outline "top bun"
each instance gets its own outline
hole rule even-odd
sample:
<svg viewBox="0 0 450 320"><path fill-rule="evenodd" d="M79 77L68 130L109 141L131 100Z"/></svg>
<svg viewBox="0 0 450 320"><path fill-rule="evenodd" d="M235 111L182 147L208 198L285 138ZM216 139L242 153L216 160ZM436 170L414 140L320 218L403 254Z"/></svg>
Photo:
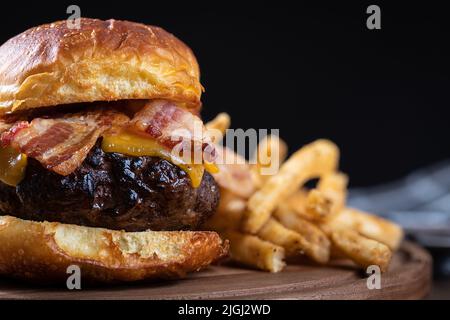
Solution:
<svg viewBox="0 0 450 320"><path fill-rule="evenodd" d="M195 57L189 47L174 36L160 28L132 22L111 20L105 21L95 19L81 18L80 29L70 29L66 20L33 28L9 40L0 47L0 113L73 103L100 101L110 101L126 99L147 99L162 98L181 102L186 108L197 109L201 106L200 99L202 87L199 81L199 68Z"/></svg>

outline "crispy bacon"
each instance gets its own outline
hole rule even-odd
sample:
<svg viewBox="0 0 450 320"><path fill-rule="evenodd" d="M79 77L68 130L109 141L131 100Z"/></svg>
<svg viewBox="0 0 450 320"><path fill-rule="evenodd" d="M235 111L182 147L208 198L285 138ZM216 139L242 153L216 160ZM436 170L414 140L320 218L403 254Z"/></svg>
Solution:
<svg viewBox="0 0 450 320"><path fill-rule="evenodd" d="M139 133L147 135L156 140L162 145L169 149L178 147L181 152L186 152L188 147L193 158L198 159L197 154L201 153L200 161L205 160L209 162L213 162L216 155L214 145L209 137L201 119L188 111L179 107L172 102L164 100L154 100L147 103L140 111L136 113L130 124L129 128Z"/></svg>
<svg viewBox="0 0 450 320"><path fill-rule="evenodd" d="M0 119L0 138L2 134L10 129L14 124L14 122L12 123L8 121L5 119Z"/></svg>
<svg viewBox="0 0 450 320"><path fill-rule="evenodd" d="M129 122L129 118L119 112L102 110L95 110L97 111L86 112L69 115L59 118L36 118L29 123L20 125L21 130L14 130L17 124L13 126L7 131L2 134L2 144L8 144L17 149L28 156L37 160L46 168L62 175L67 175L73 172L84 160L98 138L113 125L123 125Z"/></svg>
<svg viewBox="0 0 450 320"><path fill-rule="evenodd" d="M5 122L4 122L0 124L0 133L1 131L0 140L0 145L4 147L5 147L11 144L11 142L19 131L29 126L29 123L26 121L19 121L11 125Z"/></svg>
<svg viewBox="0 0 450 320"><path fill-rule="evenodd" d="M98 138L105 134L114 134L124 130L129 130L157 141L163 146L169 149L178 148L183 160L187 149L189 151L190 161L194 160L196 164L204 161L213 162L216 155L214 145L209 137L201 119L171 102L162 100L155 100L144 104L139 111L135 113L132 120L117 108L98 106L93 109L83 112L47 117L38 117L29 122L24 118L0 118L0 146L11 146L31 158L38 160L44 167L61 175L67 175L73 172L83 162L91 148L95 145Z"/></svg>

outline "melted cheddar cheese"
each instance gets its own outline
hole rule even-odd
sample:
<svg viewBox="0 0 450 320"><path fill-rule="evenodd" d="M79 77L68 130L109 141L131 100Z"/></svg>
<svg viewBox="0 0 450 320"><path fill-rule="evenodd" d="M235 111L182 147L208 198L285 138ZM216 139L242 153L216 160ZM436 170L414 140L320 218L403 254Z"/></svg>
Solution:
<svg viewBox="0 0 450 320"><path fill-rule="evenodd" d="M219 171L215 164L206 162L202 164L188 164L179 158L175 156L168 150L152 139L150 139L131 133L123 132L115 135L104 135L102 142L102 149L106 152L114 152L132 156L153 156L162 158L176 165L186 172L190 178L193 187L195 188L200 185L205 169L211 173L215 173Z"/></svg>
<svg viewBox="0 0 450 320"><path fill-rule="evenodd" d="M191 180L192 186L196 188L200 185L205 170L211 173L217 173L218 169L216 165L212 163L194 164L187 164L180 159L172 155L170 151L163 147L154 140L143 137L130 133L122 133L115 135L107 135L103 137L102 148L105 152L116 152L131 156L155 156L170 161L179 167L187 173ZM0 181L11 186L16 186L24 178L27 162L27 156L10 147L4 148L0 147Z"/></svg>
<svg viewBox="0 0 450 320"><path fill-rule="evenodd" d="M6 184L11 186L15 186L22 180L24 176L27 163L27 156L10 147L5 147L7 148L0 147L0 181Z"/></svg>

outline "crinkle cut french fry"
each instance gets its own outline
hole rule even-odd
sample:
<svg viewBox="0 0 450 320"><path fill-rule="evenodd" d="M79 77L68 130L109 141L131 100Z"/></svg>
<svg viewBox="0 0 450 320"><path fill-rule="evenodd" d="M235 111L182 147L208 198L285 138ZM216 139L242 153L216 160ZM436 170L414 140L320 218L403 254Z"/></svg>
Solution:
<svg viewBox="0 0 450 320"><path fill-rule="evenodd" d="M218 231L228 229L232 229L236 230L240 228L242 217L244 212L246 208L246 201L243 199L222 188L219 206L215 214L207 220L203 226L203 229L208 230Z"/></svg>
<svg viewBox="0 0 450 320"><path fill-rule="evenodd" d="M257 236L264 240L271 242L284 248L286 252L287 256L293 256L306 253L304 252L309 249L310 245L304 237L298 233L285 227L281 223L271 217L264 225L258 233Z"/></svg>
<svg viewBox="0 0 450 320"><path fill-rule="evenodd" d="M322 176L318 183L317 188L325 193L327 190L340 192L342 191L346 191L347 186L348 182L348 178L347 175L341 172L332 172L332 173Z"/></svg>
<svg viewBox="0 0 450 320"><path fill-rule="evenodd" d="M347 192L348 178L345 174L338 172L334 172L322 176L318 183L317 188L324 196L330 200L332 204L330 210L330 214L335 214L344 208L346 204Z"/></svg>
<svg viewBox="0 0 450 320"><path fill-rule="evenodd" d="M380 269L383 272L387 271L392 255L392 253L388 246L377 241L363 237L355 231L347 229L340 229L331 231L331 238L333 245L337 247L337 249L358 265L365 269L366 268L371 265L377 265Z"/></svg>
<svg viewBox="0 0 450 320"><path fill-rule="evenodd" d="M339 260L346 259L346 255L339 250L336 246L332 245L331 244L330 251L330 260Z"/></svg>
<svg viewBox="0 0 450 320"><path fill-rule="evenodd" d="M222 138L225 135L226 131L230 126L230 122L231 122L230 116L226 113L219 113L214 119L208 122L205 126L208 131L210 131L214 130L221 134Z"/></svg>
<svg viewBox="0 0 450 320"><path fill-rule="evenodd" d="M235 231L227 231L221 234L225 238L230 240L230 254L232 259L248 266L272 272L279 272L284 268L285 264L284 260L285 256L285 250L281 247L259 238L257 236L245 234Z"/></svg>
<svg viewBox="0 0 450 320"><path fill-rule="evenodd" d="M308 190L300 189L290 196L284 201L277 206L282 211L292 211L299 215L302 218L314 222L318 220L317 212L313 212L305 210L307 199L307 197L309 194Z"/></svg>
<svg viewBox="0 0 450 320"><path fill-rule="evenodd" d="M320 221L325 219L330 214L332 210L333 202L320 191L316 189L312 189L308 194L305 201L304 210L305 214L309 217L314 221Z"/></svg>
<svg viewBox="0 0 450 320"><path fill-rule="evenodd" d="M248 204L248 214L244 222L243 229L250 233L257 233L259 230L269 218L272 212L280 202L284 200L295 191L308 180L318 177L336 170L338 162L339 151L335 144L327 140L318 140L302 148L291 156L281 167L277 174L270 177L263 185L260 190L256 191L250 198Z"/></svg>
<svg viewBox="0 0 450 320"><path fill-rule="evenodd" d="M306 198L303 209L305 214L313 218L314 221L319 222L323 221L340 212L345 206L347 194L347 176L341 173L334 172L325 175L320 179L317 188L310 190Z"/></svg>
<svg viewBox="0 0 450 320"><path fill-rule="evenodd" d="M260 230L257 235L260 238L280 246L284 248L288 256L298 254L302 252L302 250L299 245L301 240L299 235L293 231L286 228L278 222L271 217L264 225Z"/></svg>
<svg viewBox="0 0 450 320"><path fill-rule="evenodd" d="M220 212L218 211L202 225L202 230L208 230L215 231L219 232L223 230L233 229L235 230L239 228L241 221L241 217L235 212Z"/></svg>
<svg viewBox="0 0 450 320"><path fill-rule="evenodd" d="M287 228L292 230L301 235L304 240L302 243L303 250L308 257L317 262L323 264L327 263L329 261L330 251L330 242L325 233L318 227L312 223L300 217L296 212L290 211L285 211L281 209L277 209L274 213L274 215L279 222Z"/></svg>
<svg viewBox="0 0 450 320"><path fill-rule="evenodd" d="M329 221L328 224L331 228L344 227L355 230L365 237L378 241L385 244L393 250L397 250L404 236L402 228L398 225L380 217L352 208L345 208Z"/></svg>
<svg viewBox="0 0 450 320"><path fill-rule="evenodd" d="M271 172L277 172L280 166L285 159L287 155L288 150L287 145L279 136L275 135L268 135L259 143L257 148L252 158L256 163L252 166L252 170L259 178L262 183L268 179L272 175Z"/></svg>

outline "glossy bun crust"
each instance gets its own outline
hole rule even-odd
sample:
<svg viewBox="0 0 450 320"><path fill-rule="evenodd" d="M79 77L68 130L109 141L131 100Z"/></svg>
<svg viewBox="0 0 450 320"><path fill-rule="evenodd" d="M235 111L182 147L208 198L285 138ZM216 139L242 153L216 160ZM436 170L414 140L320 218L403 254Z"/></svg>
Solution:
<svg viewBox="0 0 450 320"><path fill-rule="evenodd" d="M70 29L65 20L32 28L9 40L0 47L0 113L73 103L100 101L109 101L129 99L149 99L162 98L181 102L186 108L195 109L200 108L200 99L202 87L199 81L199 68L195 57L190 49L173 35L160 28L132 22L111 20L105 21L95 19L81 18L80 29Z"/></svg>
<svg viewBox="0 0 450 320"><path fill-rule="evenodd" d="M228 242L222 240L216 232L190 231L162 231L128 232L57 223L27 221L9 216L0 216L0 274L40 283L57 283L64 284L69 276L67 269L71 264L80 267L82 283L109 283L133 281L149 279L180 278L188 272L200 270L227 254Z"/></svg>

